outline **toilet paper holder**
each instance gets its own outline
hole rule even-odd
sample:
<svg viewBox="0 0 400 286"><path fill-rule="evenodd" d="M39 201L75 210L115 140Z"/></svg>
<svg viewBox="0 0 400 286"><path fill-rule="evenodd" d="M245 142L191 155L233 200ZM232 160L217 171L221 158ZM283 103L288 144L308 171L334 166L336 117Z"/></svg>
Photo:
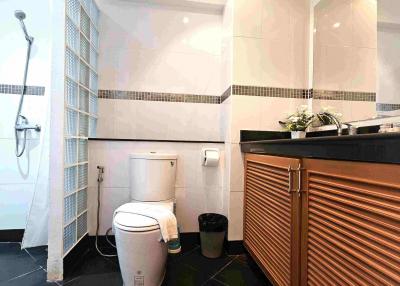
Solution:
<svg viewBox="0 0 400 286"><path fill-rule="evenodd" d="M202 165L208 167L214 167L218 165L220 157L220 152L218 148L203 148L201 152L202 156Z"/></svg>

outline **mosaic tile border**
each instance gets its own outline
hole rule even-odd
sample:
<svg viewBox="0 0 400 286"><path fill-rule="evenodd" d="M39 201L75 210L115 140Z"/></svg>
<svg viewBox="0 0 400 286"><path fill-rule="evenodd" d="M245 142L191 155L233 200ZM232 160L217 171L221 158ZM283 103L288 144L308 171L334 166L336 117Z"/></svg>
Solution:
<svg viewBox="0 0 400 286"><path fill-rule="evenodd" d="M232 95L242 95L253 96L270 97L289 98L306 99L310 98L310 90L306 89L281 88L271 87L253 86L237 85L232 85Z"/></svg>
<svg viewBox="0 0 400 286"><path fill-rule="evenodd" d="M361 101L368 102L375 102L376 98L376 93L360 92L338 91L302 89L267 87L238 85L232 85L226 89L226 90L221 96L186 94L165 93L134 91L106 90L99 90L98 97L101 99L114 99L137 100L148 101L171 102L196 103L217 104L223 103L226 100L233 95L269 97L282 98L310 99L325 100Z"/></svg>
<svg viewBox="0 0 400 286"><path fill-rule="evenodd" d="M220 103L222 103L230 97L232 93L232 88L230 85L221 96L220 101Z"/></svg>
<svg viewBox="0 0 400 286"><path fill-rule="evenodd" d="M188 94L164 93L152 92L130 91L108 90L99 90L98 94L98 98L103 99L116 99L135 100L148 101L171 102L195 103L216 104L220 104L221 96L204 95Z"/></svg>
<svg viewBox="0 0 400 286"><path fill-rule="evenodd" d="M391 104L381 103L377 103L376 105L376 109L378 112L393 111L400 110L400 104Z"/></svg>
<svg viewBox="0 0 400 286"><path fill-rule="evenodd" d="M23 86L21 85L14 85L4 84L0 84L0 94L21 94L22 92ZM40 96L44 96L45 91L45 87L41 86L27 86L26 89L26 95L33 95Z"/></svg>
<svg viewBox="0 0 400 286"><path fill-rule="evenodd" d="M317 90L313 89L315 90L311 90L311 98L315 99L324 100L333 100L352 101L376 102L376 93L362 92L339 91L320 90Z"/></svg>

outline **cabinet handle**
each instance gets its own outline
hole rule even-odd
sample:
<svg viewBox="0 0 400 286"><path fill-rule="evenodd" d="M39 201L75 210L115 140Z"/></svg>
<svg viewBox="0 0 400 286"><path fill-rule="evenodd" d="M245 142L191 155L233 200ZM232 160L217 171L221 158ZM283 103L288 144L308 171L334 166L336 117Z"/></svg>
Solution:
<svg viewBox="0 0 400 286"><path fill-rule="evenodd" d="M293 186L292 185L292 174L293 170L291 166L289 166L288 171L288 177L289 175L288 181L289 179L288 193L291 193L292 191Z"/></svg>
<svg viewBox="0 0 400 286"><path fill-rule="evenodd" d="M302 170L303 170L301 166L301 164L299 164L299 166L297 170L295 171L298 171L298 187L297 192L298 196L300 196L302 191Z"/></svg>

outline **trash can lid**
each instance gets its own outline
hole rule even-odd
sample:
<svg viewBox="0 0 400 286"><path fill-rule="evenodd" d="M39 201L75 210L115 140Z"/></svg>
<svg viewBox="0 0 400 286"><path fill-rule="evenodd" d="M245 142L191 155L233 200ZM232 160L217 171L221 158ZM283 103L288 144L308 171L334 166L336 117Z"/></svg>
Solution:
<svg viewBox="0 0 400 286"><path fill-rule="evenodd" d="M219 232L226 231L227 229L228 224L228 220L224 215L213 213L204 213L199 216L198 219L199 224L199 228L201 232Z"/></svg>

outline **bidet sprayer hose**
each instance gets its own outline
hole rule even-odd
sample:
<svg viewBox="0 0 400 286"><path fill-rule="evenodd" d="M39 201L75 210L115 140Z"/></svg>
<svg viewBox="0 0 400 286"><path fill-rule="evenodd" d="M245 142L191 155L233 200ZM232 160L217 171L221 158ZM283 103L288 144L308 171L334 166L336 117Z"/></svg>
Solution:
<svg viewBox="0 0 400 286"><path fill-rule="evenodd" d="M97 223L96 228L95 247L96 249L99 254L104 257L117 257L117 254L113 255L105 254L99 249L98 244L99 223L100 215L101 200L100 198L101 182L103 182L104 167L102 166L97 166L98 172L98 179L97 177L98 186L97 191L98 189L97 196L98 194L97 201ZM114 244L110 242L108 238L108 234L111 230L113 228L109 228L106 232L106 239L109 244L113 247L116 248Z"/></svg>

